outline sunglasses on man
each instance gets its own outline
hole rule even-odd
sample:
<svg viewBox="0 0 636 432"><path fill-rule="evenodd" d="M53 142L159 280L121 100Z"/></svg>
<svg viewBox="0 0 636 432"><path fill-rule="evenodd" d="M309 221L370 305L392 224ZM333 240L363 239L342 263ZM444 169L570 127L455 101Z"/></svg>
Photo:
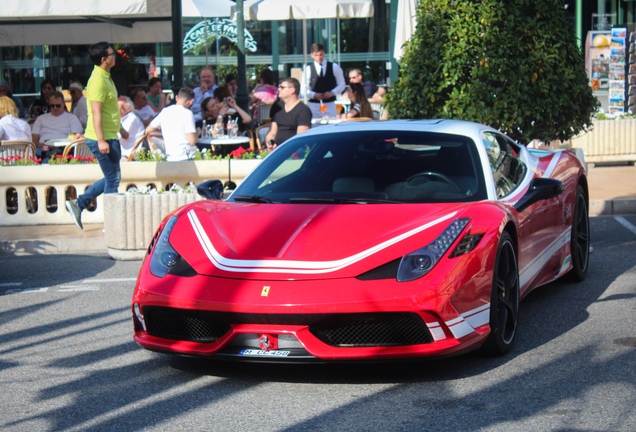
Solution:
<svg viewBox="0 0 636 432"><path fill-rule="evenodd" d="M64 105L60 104L49 104L49 107L52 108L60 108Z"/></svg>

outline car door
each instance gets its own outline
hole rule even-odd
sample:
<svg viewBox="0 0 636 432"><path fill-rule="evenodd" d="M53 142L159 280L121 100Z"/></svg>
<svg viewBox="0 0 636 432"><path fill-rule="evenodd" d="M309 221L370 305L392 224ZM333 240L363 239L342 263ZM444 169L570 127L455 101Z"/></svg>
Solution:
<svg viewBox="0 0 636 432"><path fill-rule="evenodd" d="M530 206L521 212L517 212L512 208L519 197L519 188L526 184L535 173L528 172L528 167L520 160L517 144L504 135L493 132L485 131L483 135L497 193L497 199L509 207L517 215L518 223L518 261L520 276L520 284L522 291L530 285L539 275L553 253L551 249L556 238L556 223L560 221L558 199L543 200Z"/></svg>

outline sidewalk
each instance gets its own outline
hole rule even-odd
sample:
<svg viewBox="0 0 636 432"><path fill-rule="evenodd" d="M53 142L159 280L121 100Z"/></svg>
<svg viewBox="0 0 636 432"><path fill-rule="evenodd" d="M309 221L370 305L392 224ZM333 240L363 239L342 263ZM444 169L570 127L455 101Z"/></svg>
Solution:
<svg viewBox="0 0 636 432"><path fill-rule="evenodd" d="M0 227L0 253L29 254L84 253L107 254L103 232L103 224L89 224L84 226L84 230L80 230L73 224L67 225L53 225L10 227ZM589 169L588 178L590 197L590 217L605 215L636 214L636 166L596 166Z"/></svg>

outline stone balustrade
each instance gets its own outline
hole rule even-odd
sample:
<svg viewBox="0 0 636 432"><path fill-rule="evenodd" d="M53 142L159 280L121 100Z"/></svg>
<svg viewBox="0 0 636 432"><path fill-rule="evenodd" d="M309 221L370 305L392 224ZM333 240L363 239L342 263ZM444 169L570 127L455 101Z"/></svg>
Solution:
<svg viewBox="0 0 636 432"><path fill-rule="evenodd" d="M77 165L45 165L0 167L0 188L2 195L0 202L0 226L9 226L58 224L73 224L72 220L65 207L64 202L67 196L74 197L83 193L89 185L104 177L98 164L79 164ZM141 187L152 185L159 189L175 184L184 187L190 182L198 183L212 179L218 179L225 182L228 178L228 160L207 160L205 161L159 162L136 162L122 163L121 168L122 177L119 192L123 193L131 186ZM239 159L231 159L231 173L232 181L238 184L260 163L260 159L247 160ZM82 223L104 223L103 195L97 198L94 209L88 209L82 213Z"/></svg>

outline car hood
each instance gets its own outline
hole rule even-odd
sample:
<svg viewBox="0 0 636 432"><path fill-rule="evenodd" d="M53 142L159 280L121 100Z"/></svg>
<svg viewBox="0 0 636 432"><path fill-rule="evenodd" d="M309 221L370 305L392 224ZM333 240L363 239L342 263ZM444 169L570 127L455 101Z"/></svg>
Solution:
<svg viewBox="0 0 636 432"><path fill-rule="evenodd" d="M170 242L179 254L201 275L268 280L319 279L356 276L420 248L431 242L457 217L464 212L467 204L348 204L344 205L322 204L271 204L231 203L207 201L193 204L182 210L170 236Z"/></svg>

